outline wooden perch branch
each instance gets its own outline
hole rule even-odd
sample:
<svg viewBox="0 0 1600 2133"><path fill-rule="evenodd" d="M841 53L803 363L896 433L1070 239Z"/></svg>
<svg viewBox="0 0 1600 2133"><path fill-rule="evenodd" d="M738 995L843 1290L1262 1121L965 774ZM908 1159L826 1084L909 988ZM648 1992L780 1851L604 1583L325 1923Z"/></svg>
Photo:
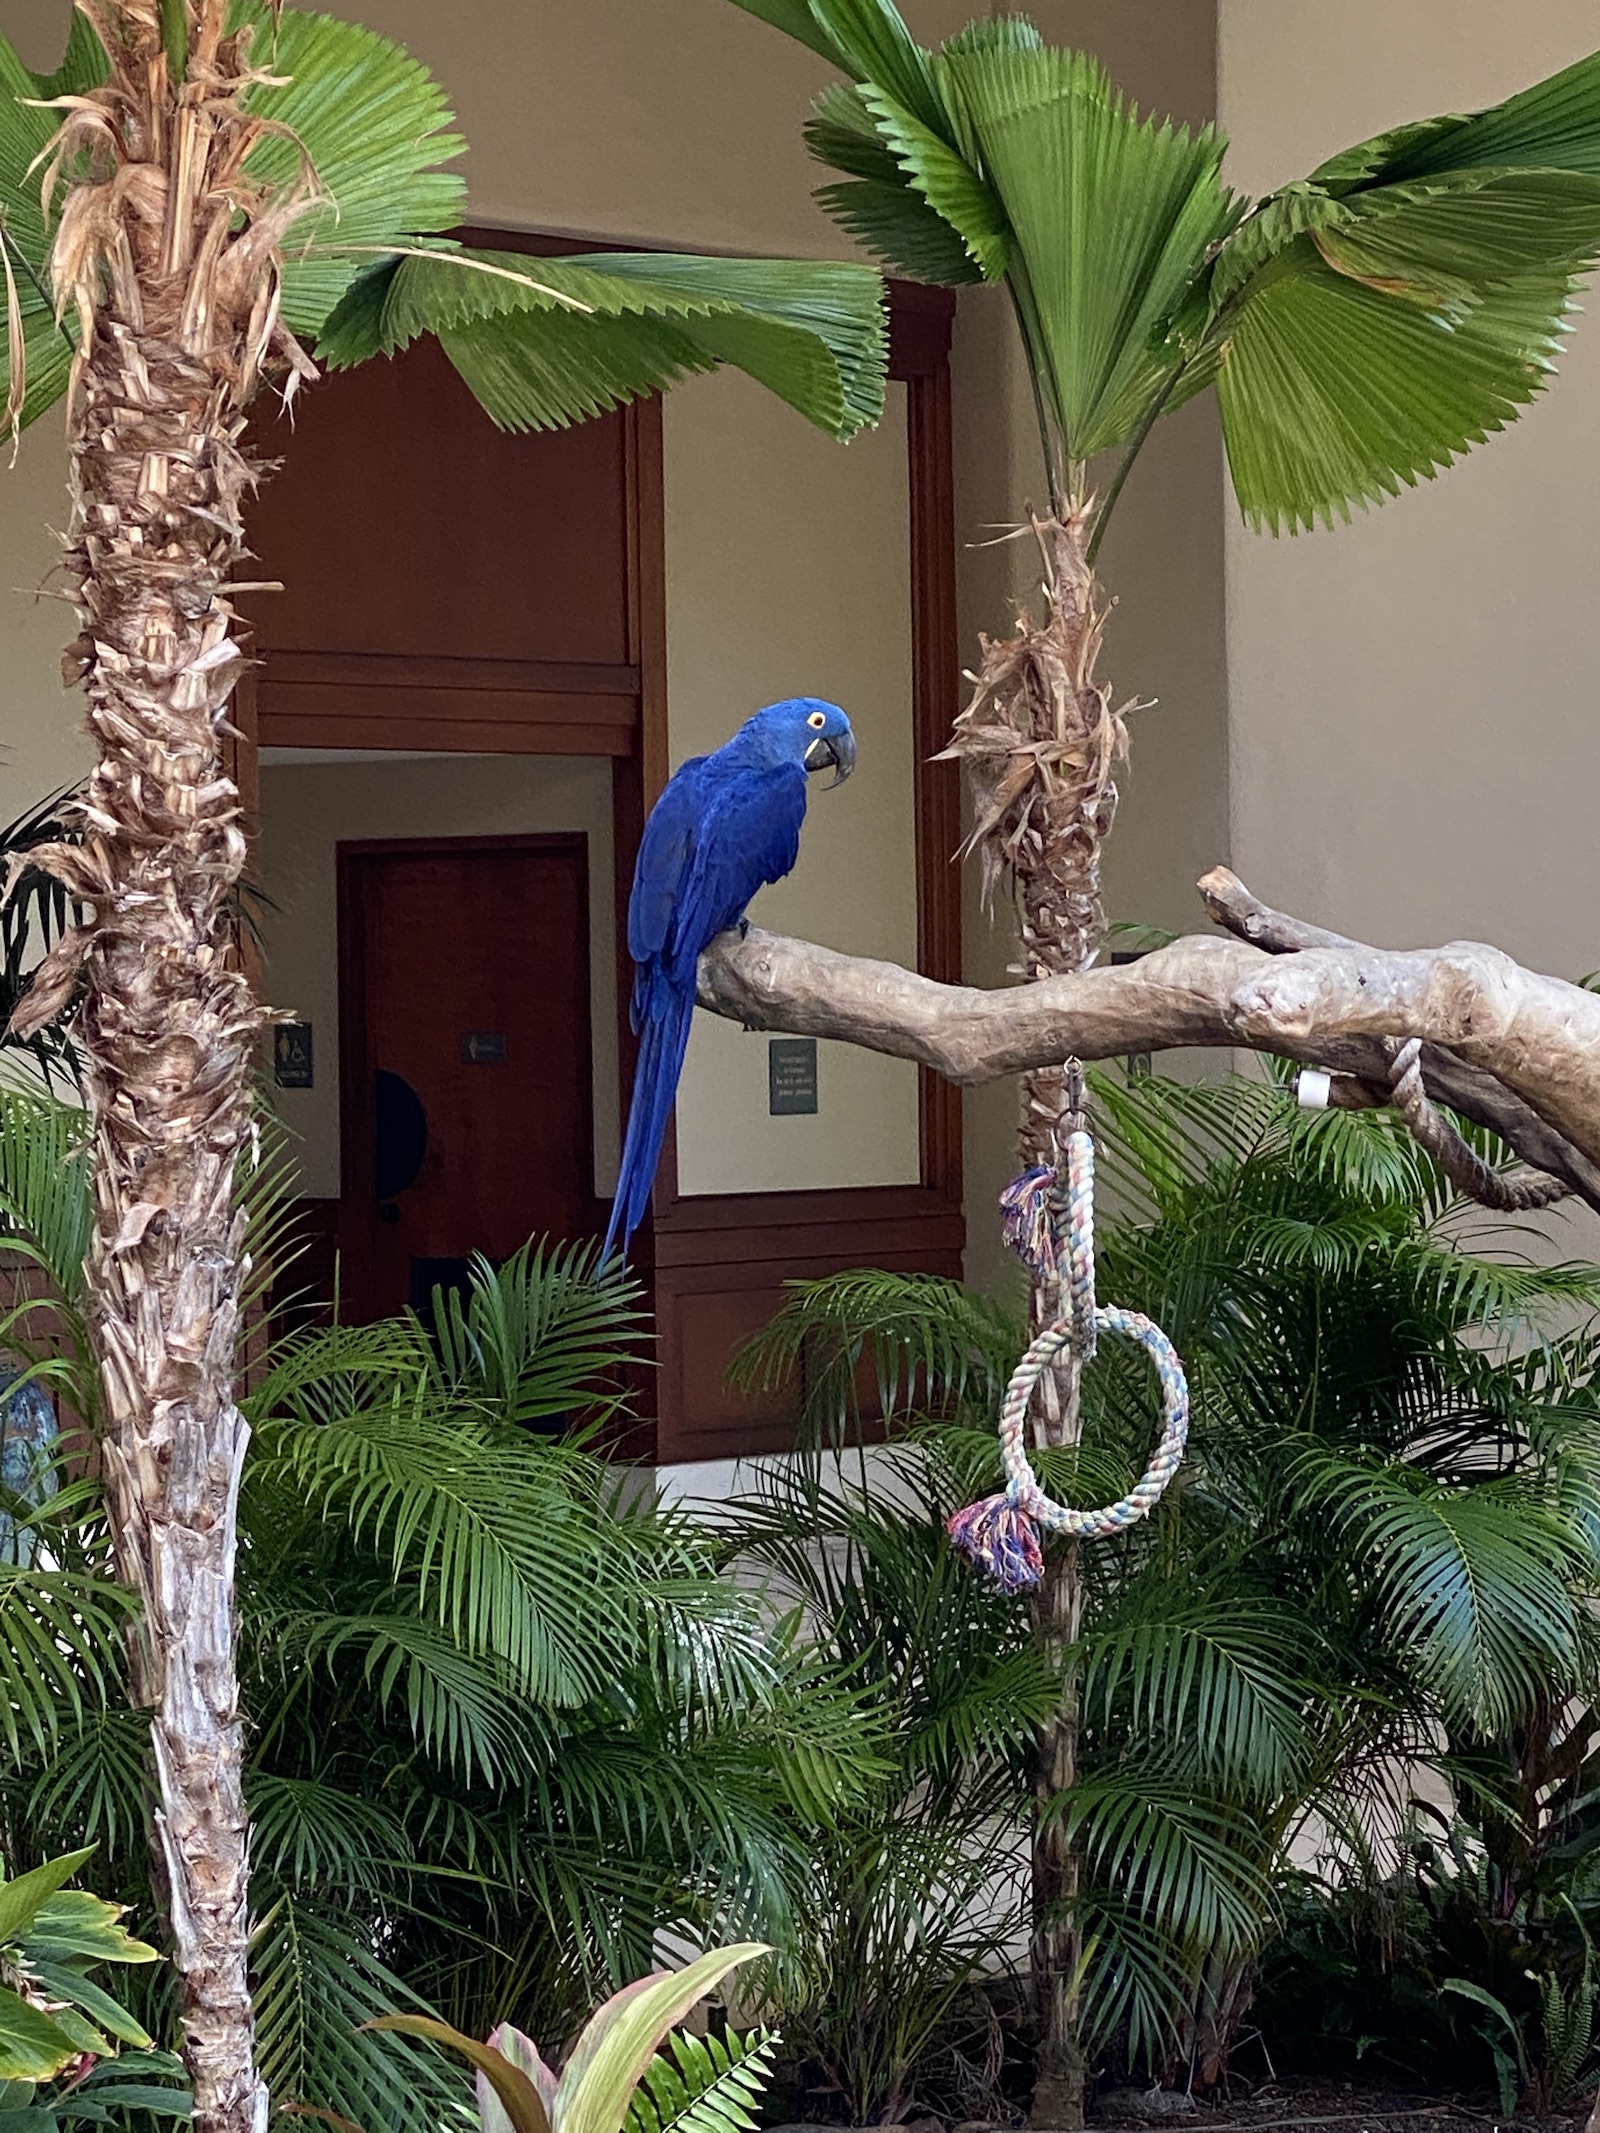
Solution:
<svg viewBox="0 0 1600 2133"><path fill-rule="evenodd" d="M699 1004L751 1028L835 1038L924 1063L958 1084L977 1084L1076 1056L1087 1061L1177 1047L1239 1047L1274 1054L1353 1079L1346 1100L1387 1103L1394 1054L1412 1037L1422 1040L1421 1069L1427 1095L1499 1133L1524 1161L1558 1179L1600 1211L1600 998L1568 982L1530 972L1493 947L1461 942L1424 950L1384 951L1306 925L1261 905L1232 875L1218 868L1200 886L1212 915L1239 938L1193 935L1130 963L993 991L938 983L901 968L759 931L719 936L700 961Z"/></svg>

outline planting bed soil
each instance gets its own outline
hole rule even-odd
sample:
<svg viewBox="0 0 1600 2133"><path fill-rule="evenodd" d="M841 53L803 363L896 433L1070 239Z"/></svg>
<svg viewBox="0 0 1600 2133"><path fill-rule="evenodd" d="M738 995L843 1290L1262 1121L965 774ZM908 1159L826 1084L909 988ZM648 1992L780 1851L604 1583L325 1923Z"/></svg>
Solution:
<svg viewBox="0 0 1600 2133"><path fill-rule="evenodd" d="M1122 2088L1103 2093L1090 2107L1091 2123L1107 2127L1169 2124L1200 2133L1207 2128L1254 2129L1254 2133L1297 2133L1300 2128L1326 2129L1326 2133L1454 2133L1582 2133L1589 2107L1551 2115L1505 2117L1487 2094L1433 2096L1332 2081L1307 2080L1268 2084L1226 2102L1210 2102L1176 2093Z"/></svg>

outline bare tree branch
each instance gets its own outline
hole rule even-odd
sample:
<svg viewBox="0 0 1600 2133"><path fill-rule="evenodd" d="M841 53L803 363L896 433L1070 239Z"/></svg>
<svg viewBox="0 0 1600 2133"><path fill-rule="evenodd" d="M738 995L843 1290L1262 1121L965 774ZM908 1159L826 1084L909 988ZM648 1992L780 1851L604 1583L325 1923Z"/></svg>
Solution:
<svg viewBox="0 0 1600 2133"><path fill-rule="evenodd" d="M1362 1102L1388 1090L1394 1051L1414 1036L1423 1042L1422 1070L1429 1095L1498 1132L1524 1160L1560 1179L1600 1210L1600 998L1571 983L1530 972L1493 947L1468 942L1409 952L1378 950L1306 927L1258 904L1241 885L1213 874L1205 879L1208 904L1268 946L1204 935L1186 937L1137 961L993 991L941 984L901 968L758 931L720 936L700 961L699 1003L748 1027L835 1038L924 1063L958 1084L977 1084L1076 1056L1085 1060L1182 1047L1242 1047L1286 1057L1363 1083Z"/></svg>
<svg viewBox="0 0 1600 2133"><path fill-rule="evenodd" d="M1438 1044L1423 1044L1420 1060L1427 1095L1494 1131L1536 1167L1563 1180L1592 1204L1600 1208L1600 1169L1490 1073L1469 1065ZM1273 954L1297 953L1310 949L1335 949L1374 953L1363 944L1271 908L1258 900L1230 870L1219 866L1203 876L1197 886L1213 920L1228 930ZM1391 1104L1390 1074L1387 1070L1376 1084L1362 1083L1362 1097L1346 1096L1346 1103Z"/></svg>

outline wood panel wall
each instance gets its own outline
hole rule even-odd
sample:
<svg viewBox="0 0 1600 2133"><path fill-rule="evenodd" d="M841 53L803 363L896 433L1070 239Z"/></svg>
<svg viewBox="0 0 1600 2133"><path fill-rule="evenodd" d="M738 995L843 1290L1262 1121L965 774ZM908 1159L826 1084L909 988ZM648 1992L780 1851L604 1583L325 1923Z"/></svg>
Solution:
<svg viewBox="0 0 1600 2133"><path fill-rule="evenodd" d="M624 912L641 825L669 767L660 402L647 401L569 431L518 438L495 433L433 342L329 380L297 403L293 431L264 432L262 447L285 462L252 511L253 576L282 578L287 591L251 605L260 666L240 705L239 780L253 800L259 745L598 755L611 759L619 914ZM960 1093L925 1069L919 1078L919 1184L799 1193L680 1196L669 1137L651 1225L635 1243L638 1265L654 1290L659 1368L640 1388L656 1417L627 1447L663 1463L783 1448L792 1434L786 1401L735 1394L723 1375L733 1347L773 1313L789 1280L865 1265L959 1276L963 1247ZM891 285L891 374L908 388L918 967L943 980L960 978L959 786L956 766L930 761L948 737L958 691L949 357L954 298L943 290ZM580 249L560 239L473 229L472 240L545 253ZM622 1083L630 1083L634 1047L623 1010ZM625 1004L632 971L619 936L619 993Z"/></svg>

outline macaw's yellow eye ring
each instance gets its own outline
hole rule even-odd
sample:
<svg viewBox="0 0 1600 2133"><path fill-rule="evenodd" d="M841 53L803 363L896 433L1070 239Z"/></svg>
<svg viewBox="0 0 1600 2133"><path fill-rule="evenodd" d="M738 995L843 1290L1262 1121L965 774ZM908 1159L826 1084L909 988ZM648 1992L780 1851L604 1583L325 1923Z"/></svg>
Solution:
<svg viewBox="0 0 1600 2133"><path fill-rule="evenodd" d="M826 713L819 710L808 715L807 724L813 729L820 730L826 725Z"/></svg>

